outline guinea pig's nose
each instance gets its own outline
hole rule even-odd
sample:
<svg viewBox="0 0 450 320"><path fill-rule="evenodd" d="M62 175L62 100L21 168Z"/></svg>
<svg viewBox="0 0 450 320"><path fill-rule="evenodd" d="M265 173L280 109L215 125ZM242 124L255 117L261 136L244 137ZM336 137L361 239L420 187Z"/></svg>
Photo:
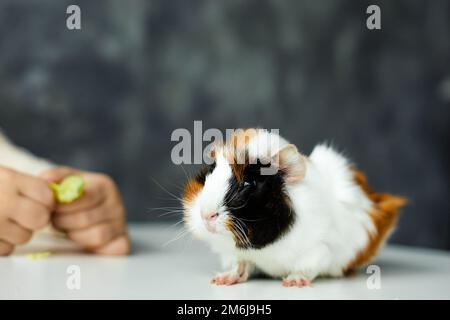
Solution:
<svg viewBox="0 0 450 320"><path fill-rule="evenodd" d="M202 218L207 221L211 221L215 220L218 216L218 213L214 211L212 212L202 213Z"/></svg>

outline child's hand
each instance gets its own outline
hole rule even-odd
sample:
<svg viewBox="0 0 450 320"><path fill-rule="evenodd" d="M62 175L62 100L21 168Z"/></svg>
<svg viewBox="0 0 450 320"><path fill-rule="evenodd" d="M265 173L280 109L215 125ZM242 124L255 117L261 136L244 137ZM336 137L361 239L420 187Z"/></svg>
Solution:
<svg viewBox="0 0 450 320"><path fill-rule="evenodd" d="M130 249L130 245L126 226L125 211L120 194L115 184L111 178L103 174L78 171L74 169L65 167L51 169L41 174L43 178L50 182L58 182L68 176L73 175L80 175L85 181L85 186L84 193L81 198L69 204L57 204L52 217L52 223L55 228L66 233L69 238L90 251L100 254L111 255L125 255L129 253Z"/></svg>
<svg viewBox="0 0 450 320"><path fill-rule="evenodd" d="M46 181L38 178L17 172L8 168L0 167L0 256L9 255L13 250L15 245L23 244L27 242L31 239L33 231L43 228L48 224L52 210L54 209L55 203L53 194Z"/></svg>

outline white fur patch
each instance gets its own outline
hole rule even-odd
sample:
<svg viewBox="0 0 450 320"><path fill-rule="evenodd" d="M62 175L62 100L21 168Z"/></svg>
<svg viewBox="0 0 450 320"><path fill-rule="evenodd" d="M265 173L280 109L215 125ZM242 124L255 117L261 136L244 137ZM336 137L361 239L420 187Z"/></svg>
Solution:
<svg viewBox="0 0 450 320"><path fill-rule="evenodd" d="M231 233L226 229L227 213L223 205L224 198L229 188L229 180L232 176L232 171L230 166L226 159L224 158L222 153L218 151L216 155L216 166L212 173L206 176L204 188L197 194L195 199L188 209L189 213L188 216L190 217L188 221L189 226L194 234L203 239L213 239L217 237L222 237L225 235L231 238ZM213 234L207 230L203 220L201 216L202 212L218 212L218 217L215 223L217 233Z"/></svg>

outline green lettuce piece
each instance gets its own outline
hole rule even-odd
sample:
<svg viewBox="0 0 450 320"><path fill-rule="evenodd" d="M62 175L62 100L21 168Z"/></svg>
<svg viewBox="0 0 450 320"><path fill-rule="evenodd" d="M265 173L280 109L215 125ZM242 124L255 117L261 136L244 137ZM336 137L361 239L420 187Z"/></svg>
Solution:
<svg viewBox="0 0 450 320"><path fill-rule="evenodd" d="M83 195L85 186L85 182L83 178L79 176L69 176L61 181L59 184L55 183L50 183L50 187L53 191L56 198L59 203L66 204L71 203L78 199Z"/></svg>

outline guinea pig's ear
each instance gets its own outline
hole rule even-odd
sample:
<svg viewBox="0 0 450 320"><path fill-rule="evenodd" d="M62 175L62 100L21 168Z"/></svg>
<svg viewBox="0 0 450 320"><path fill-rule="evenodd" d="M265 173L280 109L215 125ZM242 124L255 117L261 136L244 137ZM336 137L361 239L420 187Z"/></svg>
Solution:
<svg viewBox="0 0 450 320"><path fill-rule="evenodd" d="M289 144L281 148L278 153L272 158L272 163L277 166L278 170L282 170L285 174L285 182L288 184L294 184L300 182L304 177L306 173L306 157L299 153L299 152L295 145Z"/></svg>

